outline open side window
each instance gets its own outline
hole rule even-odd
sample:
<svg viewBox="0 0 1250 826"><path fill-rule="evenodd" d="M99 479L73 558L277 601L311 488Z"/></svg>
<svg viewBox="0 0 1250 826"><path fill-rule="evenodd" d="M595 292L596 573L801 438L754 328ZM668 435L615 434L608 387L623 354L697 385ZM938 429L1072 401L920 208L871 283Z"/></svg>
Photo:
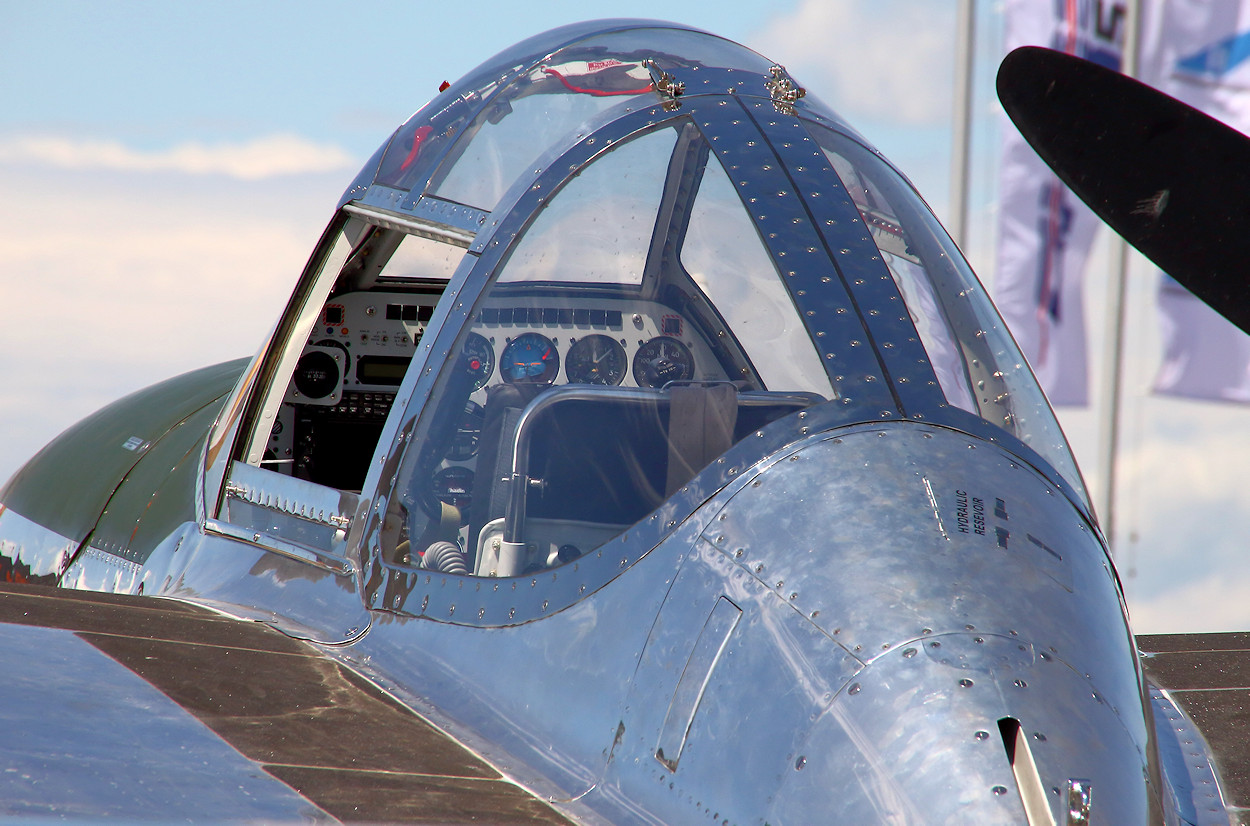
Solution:
<svg viewBox="0 0 1250 826"><path fill-rule="evenodd" d="M259 376L241 422L235 450L228 464L214 527L298 556L301 549L341 556L358 497L397 392L445 286L463 254L464 248L381 225L358 215L343 222L321 259L309 268L258 363Z"/></svg>

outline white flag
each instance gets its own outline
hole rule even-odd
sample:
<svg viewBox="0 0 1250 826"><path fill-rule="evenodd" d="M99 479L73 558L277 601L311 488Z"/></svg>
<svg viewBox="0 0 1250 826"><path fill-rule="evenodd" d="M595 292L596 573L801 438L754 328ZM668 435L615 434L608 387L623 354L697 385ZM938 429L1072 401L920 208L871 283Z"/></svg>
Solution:
<svg viewBox="0 0 1250 826"><path fill-rule="evenodd" d="M1250 0L1170 0L1165 3L1143 3L1141 80L1244 132L1250 132ZM1165 276L1161 281L1158 298L1164 352L1153 390L1157 393L1212 400L1250 401L1250 338L1171 279ZM1213 211L1228 207L1212 204Z"/></svg>
<svg viewBox="0 0 1250 826"><path fill-rule="evenodd" d="M1207 305L1170 277L1164 275L1157 295L1164 349L1154 388L1157 393L1199 399L1250 402L1250 337L1210 309Z"/></svg>
<svg viewBox="0 0 1250 826"><path fill-rule="evenodd" d="M1083 277L1086 260L1100 222L1047 168L1014 128L1004 128L1001 158L999 231L994 290L996 304L1054 405L1084 405L1088 403L1088 376L1083 297ZM1125 18L1125 4L1095 0L1007 0L1004 10L1006 51L1025 45L1049 46L1119 70Z"/></svg>

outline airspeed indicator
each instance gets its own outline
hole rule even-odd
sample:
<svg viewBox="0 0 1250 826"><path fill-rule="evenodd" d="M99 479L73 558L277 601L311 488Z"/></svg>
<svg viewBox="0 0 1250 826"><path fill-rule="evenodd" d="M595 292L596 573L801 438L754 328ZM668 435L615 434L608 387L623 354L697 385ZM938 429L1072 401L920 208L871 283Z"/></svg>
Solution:
<svg viewBox="0 0 1250 826"><path fill-rule="evenodd" d="M665 336L659 336L644 343L635 354L632 367L635 380L640 387L659 388L673 381L684 381L692 378L694 371L694 361L692 353L684 343L677 339Z"/></svg>

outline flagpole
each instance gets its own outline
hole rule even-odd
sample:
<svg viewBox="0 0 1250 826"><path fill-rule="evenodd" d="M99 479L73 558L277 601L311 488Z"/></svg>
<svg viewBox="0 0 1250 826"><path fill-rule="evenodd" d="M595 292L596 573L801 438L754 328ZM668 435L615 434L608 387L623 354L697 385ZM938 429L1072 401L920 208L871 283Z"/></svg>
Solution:
<svg viewBox="0 0 1250 826"><path fill-rule="evenodd" d="M967 252L968 183L971 148L971 128L973 85L973 72L975 60L975 0L959 0L955 43L956 63L953 114L951 181L951 199L947 224L952 237L961 250Z"/></svg>
<svg viewBox="0 0 1250 826"><path fill-rule="evenodd" d="M1103 479L1099 500L1096 504L1102 530L1113 557L1116 549L1115 501L1118 478L1118 458L1119 424L1122 402L1123 345L1125 322L1124 302L1130 259L1128 243L1117 236L1112 251L1111 271L1108 288L1106 323L1107 342L1104 348L1104 366L1103 415L1100 428L1101 464ZM1121 64L1123 74L1134 78L1139 72L1140 28L1140 0L1126 0L1125 30Z"/></svg>

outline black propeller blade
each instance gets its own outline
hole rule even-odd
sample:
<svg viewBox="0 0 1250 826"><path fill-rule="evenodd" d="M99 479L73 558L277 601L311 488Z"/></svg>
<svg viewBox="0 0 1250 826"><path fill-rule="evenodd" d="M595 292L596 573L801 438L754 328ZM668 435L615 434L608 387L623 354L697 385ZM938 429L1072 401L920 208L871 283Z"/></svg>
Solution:
<svg viewBox="0 0 1250 826"><path fill-rule="evenodd" d="M1064 53L1028 46L1009 53L998 71L997 91L1004 108L1024 137L1059 177L1112 228L1167 273L1247 333L1250 326L1250 138L1167 95L1118 73Z"/></svg>

